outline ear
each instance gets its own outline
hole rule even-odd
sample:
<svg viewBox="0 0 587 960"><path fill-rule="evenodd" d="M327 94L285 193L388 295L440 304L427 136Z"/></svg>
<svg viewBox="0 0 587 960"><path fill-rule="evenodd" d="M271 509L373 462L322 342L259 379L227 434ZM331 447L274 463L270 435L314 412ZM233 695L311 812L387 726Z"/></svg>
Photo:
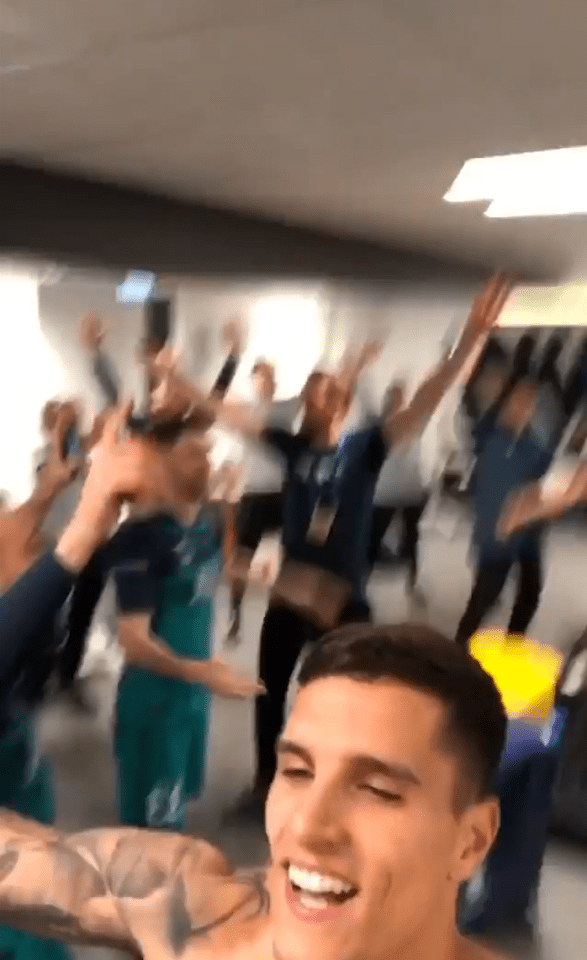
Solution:
<svg viewBox="0 0 587 960"><path fill-rule="evenodd" d="M474 875L491 851L499 830L500 820L499 800L493 797L467 807L462 815L455 861L451 873L453 879L460 883L464 882Z"/></svg>

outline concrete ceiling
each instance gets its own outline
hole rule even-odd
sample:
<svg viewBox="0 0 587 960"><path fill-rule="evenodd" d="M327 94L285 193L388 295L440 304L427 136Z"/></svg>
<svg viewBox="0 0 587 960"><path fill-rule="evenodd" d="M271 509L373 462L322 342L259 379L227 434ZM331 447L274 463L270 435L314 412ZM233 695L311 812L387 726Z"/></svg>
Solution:
<svg viewBox="0 0 587 960"><path fill-rule="evenodd" d="M459 255L523 257L547 268L578 274L587 266L587 218L493 221L483 217L481 207L448 206L441 199L466 158L587 143L587 3L583 0L497 0L482 5L465 0L215 0L0 0L0 154L155 189L179 198L196 199L307 224Z"/></svg>

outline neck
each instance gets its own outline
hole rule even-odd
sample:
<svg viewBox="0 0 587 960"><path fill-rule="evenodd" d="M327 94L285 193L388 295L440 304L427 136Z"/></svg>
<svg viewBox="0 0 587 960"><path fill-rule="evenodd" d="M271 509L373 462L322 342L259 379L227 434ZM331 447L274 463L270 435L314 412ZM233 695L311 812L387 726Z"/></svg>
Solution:
<svg viewBox="0 0 587 960"><path fill-rule="evenodd" d="M174 513L182 522L190 524L195 520L201 508L201 502L186 502L178 501L173 508Z"/></svg>
<svg viewBox="0 0 587 960"><path fill-rule="evenodd" d="M340 435L340 426L334 423L323 428L319 428L315 430L308 430L308 437L312 447L321 448L336 446L338 443ZM300 432L305 433L303 423Z"/></svg>

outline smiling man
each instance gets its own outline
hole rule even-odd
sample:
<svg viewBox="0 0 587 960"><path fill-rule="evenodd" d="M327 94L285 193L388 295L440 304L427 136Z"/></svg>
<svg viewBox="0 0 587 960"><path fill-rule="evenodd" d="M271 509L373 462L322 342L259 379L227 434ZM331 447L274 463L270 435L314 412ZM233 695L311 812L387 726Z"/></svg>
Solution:
<svg viewBox="0 0 587 960"><path fill-rule="evenodd" d="M472 656L427 627L353 625L334 632L313 648L302 668L298 695L278 746L278 769L267 802L266 823L271 855L271 866L256 875L234 873L218 851L194 837L127 829L98 830L69 837L6 812L0 818L0 919L25 929L64 940L123 948L148 959L177 957L228 960L487 960L491 954L458 934L456 919L459 886L476 872L493 844L500 816L492 788L504 742L507 716L494 683Z"/></svg>

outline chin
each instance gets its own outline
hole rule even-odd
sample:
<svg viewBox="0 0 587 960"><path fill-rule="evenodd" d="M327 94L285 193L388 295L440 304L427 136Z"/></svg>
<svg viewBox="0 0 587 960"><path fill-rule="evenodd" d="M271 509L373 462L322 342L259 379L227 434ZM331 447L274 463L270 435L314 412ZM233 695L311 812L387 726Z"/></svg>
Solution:
<svg viewBox="0 0 587 960"><path fill-rule="evenodd" d="M368 960L368 936L361 937L360 930L355 922L330 924L326 923L305 922L293 915L288 905L279 893L271 893L272 906L271 913L273 933L272 937L275 960L358 960ZM357 942L362 943L362 948L358 949Z"/></svg>

